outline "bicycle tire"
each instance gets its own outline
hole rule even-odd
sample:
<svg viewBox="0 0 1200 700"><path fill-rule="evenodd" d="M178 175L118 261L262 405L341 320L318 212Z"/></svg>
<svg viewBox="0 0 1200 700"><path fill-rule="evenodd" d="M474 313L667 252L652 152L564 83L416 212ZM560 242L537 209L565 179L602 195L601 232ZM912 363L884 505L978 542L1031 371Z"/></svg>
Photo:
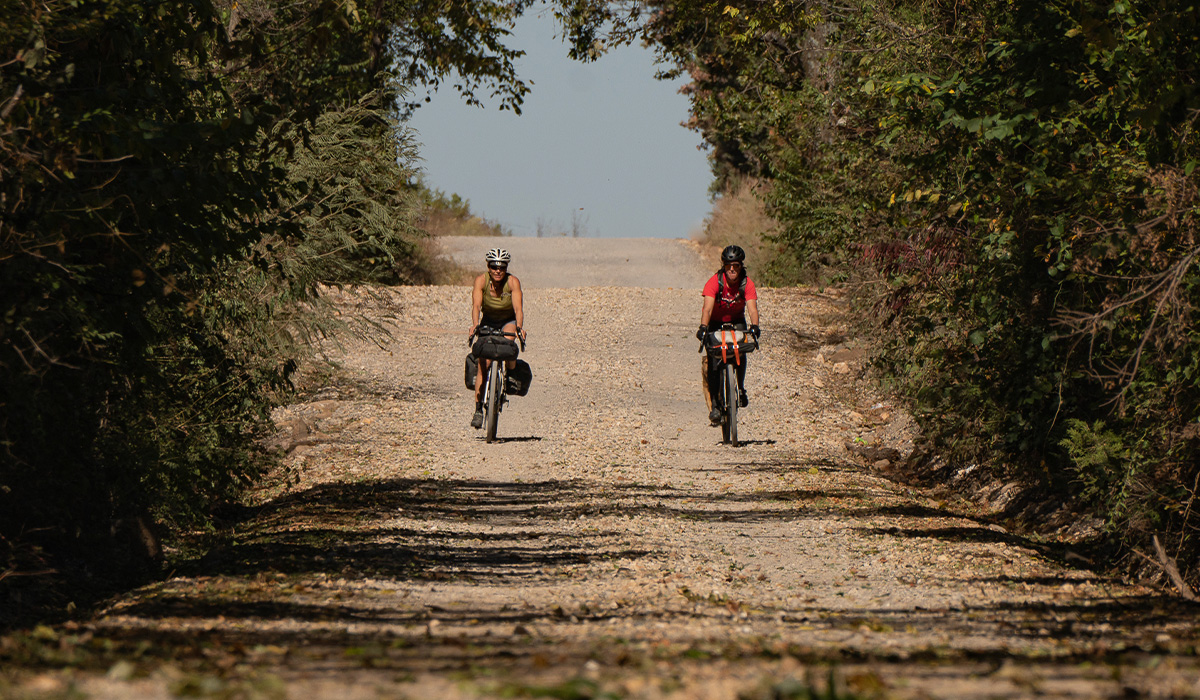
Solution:
<svg viewBox="0 0 1200 700"><path fill-rule="evenodd" d="M713 397L714 405L719 405L722 413L721 423L722 435L722 443L725 444L729 443L730 434L729 429L729 421L726 407L727 403L725 395L726 391L725 382L722 377L720 389L717 396Z"/></svg>
<svg viewBox="0 0 1200 700"><path fill-rule="evenodd" d="M486 442L490 443L495 440L498 422L498 416L500 404L501 383L499 365L499 361L492 361L490 366L486 400L485 425L486 429Z"/></svg>
<svg viewBox="0 0 1200 700"><path fill-rule="evenodd" d="M739 402L739 397L736 366L726 363L725 370L725 386L724 391L726 408L727 436L727 442L733 446L738 446L737 423L737 417Z"/></svg>

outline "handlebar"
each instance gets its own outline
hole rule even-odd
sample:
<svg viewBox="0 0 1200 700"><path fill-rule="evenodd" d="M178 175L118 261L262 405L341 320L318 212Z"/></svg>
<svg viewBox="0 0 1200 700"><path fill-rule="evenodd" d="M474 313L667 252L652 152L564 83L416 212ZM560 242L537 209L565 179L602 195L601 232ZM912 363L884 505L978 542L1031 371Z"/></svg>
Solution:
<svg viewBox="0 0 1200 700"><path fill-rule="evenodd" d="M525 352L525 340L518 332L508 332L486 327L481 328L477 326L473 332L468 336L467 345L470 346L475 338L485 336L499 336L517 340L520 346L521 351Z"/></svg>
<svg viewBox="0 0 1200 700"><path fill-rule="evenodd" d="M739 329L735 324L729 323L724 323L719 326L709 328L705 336L715 335L725 331L733 331L743 333L745 337L753 338L755 345L761 345L761 341L759 337L750 331L748 326L744 329ZM703 352L707 344L706 340L701 340L698 352Z"/></svg>
<svg viewBox="0 0 1200 700"><path fill-rule="evenodd" d="M749 336L753 336L757 342L760 338L752 332L749 326L743 329L739 329L736 324L728 323L724 323L717 327L711 327L707 330L709 334L713 334L724 331L739 331Z"/></svg>

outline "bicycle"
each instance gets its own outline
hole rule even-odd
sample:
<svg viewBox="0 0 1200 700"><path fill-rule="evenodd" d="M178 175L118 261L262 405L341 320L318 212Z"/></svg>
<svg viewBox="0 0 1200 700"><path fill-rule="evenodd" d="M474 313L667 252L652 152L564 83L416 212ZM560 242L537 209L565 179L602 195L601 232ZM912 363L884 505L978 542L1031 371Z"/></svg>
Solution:
<svg viewBox="0 0 1200 700"><path fill-rule="evenodd" d="M738 380L737 368L743 364L743 355L758 349L758 339L752 334L732 324L726 323L706 335L702 348L708 352L709 371L722 375L719 394L712 396L713 403L722 410L722 442L738 447L737 416L742 387Z"/></svg>
<svg viewBox="0 0 1200 700"><path fill-rule="evenodd" d="M498 416L507 400L507 362L516 360L519 353L517 343L513 339L520 340L520 351L524 350L525 343L517 333L510 333L480 325L468 339L468 345L472 345L472 353L478 360L486 363L484 391L484 422L486 443L491 443L495 440L498 423Z"/></svg>

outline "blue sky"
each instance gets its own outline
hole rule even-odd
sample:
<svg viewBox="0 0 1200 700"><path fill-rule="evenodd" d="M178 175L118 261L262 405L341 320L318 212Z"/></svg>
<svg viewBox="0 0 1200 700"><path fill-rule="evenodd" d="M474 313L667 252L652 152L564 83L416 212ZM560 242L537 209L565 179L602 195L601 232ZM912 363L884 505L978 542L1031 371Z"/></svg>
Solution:
<svg viewBox="0 0 1200 700"><path fill-rule="evenodd" d="M589 65L570 60L552 15L548 11L521 19L509 44L528 53L517 62L519 75L532 85L519 117L492 102L482 108L466 106L451 86L433 94L431 102L419 108L408 125L416 131L427 185L469 199L473 213L500 223L517 236L535 236L539 228L554 233L580 228L592 237L689 237L698 231L710 209L707 190L712 175L698 135L679 124L688 117L688 100L677 92L683 81L656 81L653 52L639 46L621 47Z"/></svg>

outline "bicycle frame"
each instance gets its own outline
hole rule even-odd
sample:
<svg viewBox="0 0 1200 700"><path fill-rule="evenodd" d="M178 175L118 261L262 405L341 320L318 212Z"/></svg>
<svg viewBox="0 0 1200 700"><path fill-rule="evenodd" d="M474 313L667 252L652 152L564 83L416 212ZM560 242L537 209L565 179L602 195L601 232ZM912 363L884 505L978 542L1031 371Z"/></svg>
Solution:
<svg viewBox="0 0 1200 700"><path fill-rule="evenodd" d="M488 444L495 440L498 423L498 416L507 400L506 392L507 360L481 358L477 358L485 378L483 388L485 439ZM476 329L467 340L469 346L476 336L497 336L515 339L520 343L520 350L524 350L524 340L516 333L510 333L495 329L485 327Z"/></svg>
<svg viewBox="0 0 1200 700"><path fill-rule="evenodd" d="M744 354L757 349L757 342L746 342L748 331L738 329L732 324L722 324L718 329L710 333L713 338L720 341L720 353L716 352L716 344L710 345L706 340L702 349L708 353L710 365L709 371L714 372L721 376L720 391L712 397L713 403L721 409L723 416L721 424L722 428L723 442L738 446L737 426L738 400L743 385L739 379L737 369L744 364Z"/></svg>

